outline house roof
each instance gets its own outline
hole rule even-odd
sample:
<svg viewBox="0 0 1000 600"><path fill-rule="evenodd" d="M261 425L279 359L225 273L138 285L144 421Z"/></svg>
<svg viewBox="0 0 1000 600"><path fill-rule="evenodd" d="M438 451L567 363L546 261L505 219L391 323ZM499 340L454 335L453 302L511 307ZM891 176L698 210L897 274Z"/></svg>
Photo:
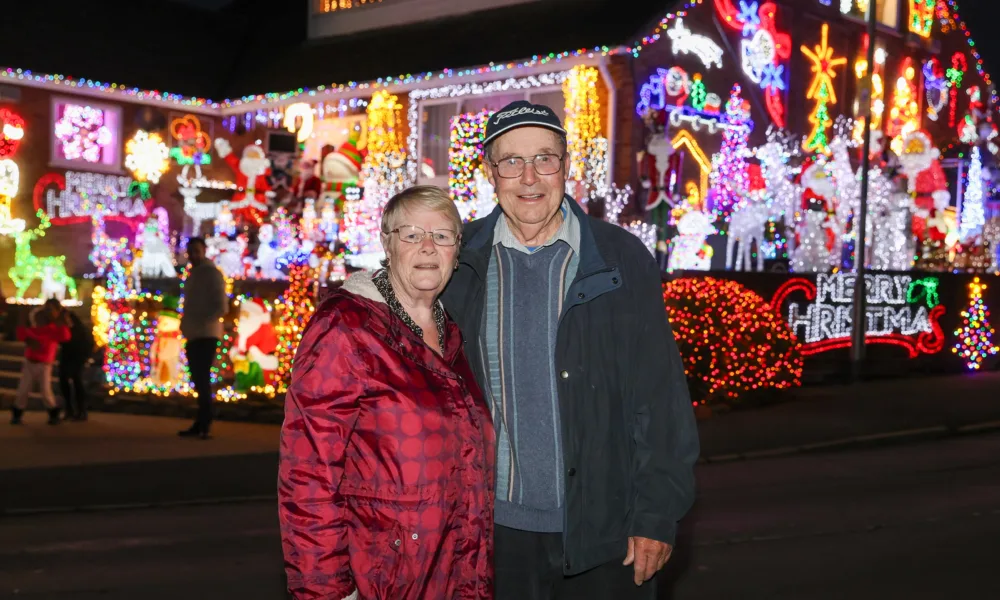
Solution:
<svg viewBox="0 0 1000 600"><path fill-rule="evenodd" d="M306 40L307 3L300 0L282 2L285 10L275 12L273 0L234 0L230 3L156 0L94 0L66 3L56 12L47 2L18 2L9 7L0 28L0 59L6 66L53 74L62 73L91 80L216 100L321 86L331 82L372 81L382 77L511 61L555 53L623 44L657 21L675 1L639 0L624 4L617 0L549 0L321 41Z"/></svg>
<svg viewBox="0 0 1000 600"><path fill-rule="evenodd" d="M381 77L421 73L446 68L502 63L572 50L621 45L631 39L654 14L659 18L669 2L641 0L627 4L628 10L621 10L621 1L599 0L547 0L389 29L361 33L318 42L307 42L269 54L261 52L253 57L256 68L244 63L225 91L230 98L271 90L287 90L335 82L370 81Z"/></svg>

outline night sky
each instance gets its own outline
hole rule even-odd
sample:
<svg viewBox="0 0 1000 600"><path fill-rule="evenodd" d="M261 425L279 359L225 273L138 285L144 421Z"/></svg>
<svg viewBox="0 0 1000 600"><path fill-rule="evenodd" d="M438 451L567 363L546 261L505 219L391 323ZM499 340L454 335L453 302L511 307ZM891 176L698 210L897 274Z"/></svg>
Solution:
<svg viewBox="0 0 1000 600"><path fill-rule="evenodd" d="M1000 19L1000 4L993 0L963 0L958 3L960 16L966 23L972 34L972 38L976 43L976 47L984 59L986 69L993 77L995 83L1000 74L1000 37L996 34Z"/></svg>

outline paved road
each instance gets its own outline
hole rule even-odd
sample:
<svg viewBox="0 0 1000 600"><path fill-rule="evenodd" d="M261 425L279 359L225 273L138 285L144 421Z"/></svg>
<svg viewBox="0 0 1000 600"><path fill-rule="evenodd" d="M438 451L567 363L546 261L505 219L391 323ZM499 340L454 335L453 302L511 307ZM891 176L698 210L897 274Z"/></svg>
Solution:
<svg viewBox="0 0 1000 600"><path fill-rule="evenodd" d="M662 598L685 600L720 599L770 600L1000 598L1000 580L993 575L1000 547L1000 435L993 434L864 451L707 465L699 467L700 495L697 508L685 526ZM284 597L280 554L273 502L261 501L238 504L5 517L0 520L0 597L116 600L205 599L276 600Z"/></svg>

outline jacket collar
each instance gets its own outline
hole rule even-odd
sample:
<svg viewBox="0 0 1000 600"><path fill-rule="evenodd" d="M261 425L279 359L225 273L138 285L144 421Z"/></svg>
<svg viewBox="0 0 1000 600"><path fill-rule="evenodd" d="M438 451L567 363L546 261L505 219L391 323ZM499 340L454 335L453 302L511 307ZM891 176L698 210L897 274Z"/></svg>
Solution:
<svg viewBox="0 0 1000 600"><path fill-rule="evenodd" d="M425 354L435 355L398 316L393 313L386 300L373 281L373 272L363 271L350 274L340 289L368 301L371 305L369 310L370 314L378 313L380 318L374 321L369 320L369 330L376 331L383 328L377 326L376 322L384 324L384 330L381 337L395 346L408 346L406 353L416 360ZM444 330L444 359L449 365L453 364L461 344L456 323L446 318ZM436 368L425 358L418 361L430 368Z"/></svg>
<svg viewBox="0 0 1000 600"><path fill-rule="evenodd" d="M458 262L466 264L475 270L481 278L485 278L490 252L493 245L493 235L498 220L503 213L499 203L489 215L475 223L478 228L464 245ZM577 218L580 228L580 244L578 278L604 270L608 266L596 243L589 217L572 197L566 194L564 199Z"/></svg>

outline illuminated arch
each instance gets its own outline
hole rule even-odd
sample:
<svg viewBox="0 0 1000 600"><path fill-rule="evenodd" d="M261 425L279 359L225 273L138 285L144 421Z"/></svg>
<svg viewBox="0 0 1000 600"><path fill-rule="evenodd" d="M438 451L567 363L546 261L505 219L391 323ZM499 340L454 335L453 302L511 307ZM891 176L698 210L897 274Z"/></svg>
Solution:
<svg viewBox="0 0 1000 600"><path fill-rule="evenodd" d="M671 144L675 151L684 145L698 164L701 172L700 181L701 196L703 200L707 198L709 177L712 168L711 161L702 150L698 143L690 133L685 130L681 130L673 139Z"/></svg>

